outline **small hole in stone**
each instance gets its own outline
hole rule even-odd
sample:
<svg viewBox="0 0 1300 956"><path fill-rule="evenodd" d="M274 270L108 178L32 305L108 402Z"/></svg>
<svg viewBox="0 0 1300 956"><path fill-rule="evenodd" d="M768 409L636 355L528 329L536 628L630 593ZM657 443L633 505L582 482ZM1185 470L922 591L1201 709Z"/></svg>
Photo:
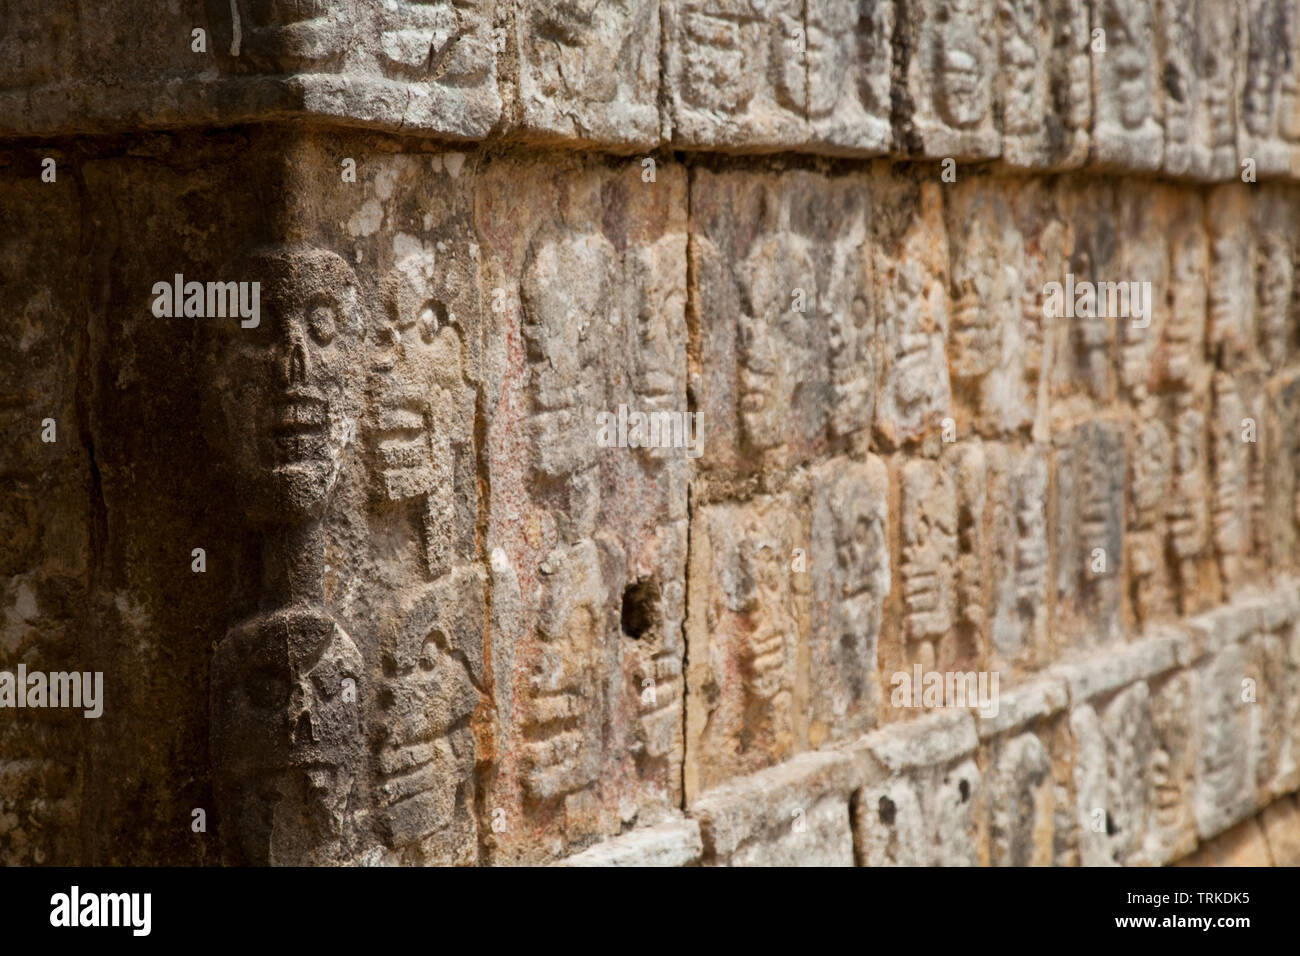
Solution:
<svg viewBox="0 0 1300 956"><path fill-rule="evenodd" d="M1108 810L1105 817L1106 825L1106 832L1108 836L1114 836L1119 832L1119 828L1115 824Z"/></svg>
<svg viewBox="0 0 1300 956"><path fill-rule="evenodd" d="M970 787L969 782L963 779L959 783L959 789L961 802L965 803L969 799L970 793Z"/></svg>
<svg viewBox="0 0 1300 956"><path fill-rule="evenodd" d="M887 797L881 797L878 806L878 811L881 822L888 827L893 824L895 817L895 804Z"/></svg>
<svg viewBox="0 0 1300 956"><path fill-rule="evenodd" d="M658 609L660 594L657 586L653 580L640 580L628 587L623 594L621 614L621 624L623 633L636 641L648 636L652 637L658 624Z"/></svg>

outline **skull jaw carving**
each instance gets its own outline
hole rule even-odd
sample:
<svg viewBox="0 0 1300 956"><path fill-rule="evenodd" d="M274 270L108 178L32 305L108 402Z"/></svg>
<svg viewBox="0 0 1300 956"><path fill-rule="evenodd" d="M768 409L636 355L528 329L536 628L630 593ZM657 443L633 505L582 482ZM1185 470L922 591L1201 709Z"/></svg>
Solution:
<svg viewBox="0 0 1300 956"><path fill-rule="evenodd" d="M343 862L347 851L347 812L362 757L360 719L356 690L363 666L359 650L328 613L318 608L294 607L259 616L231 630L218 647L213 664L212 705L212 750L219 773L217 788L229 860L254 865L316 865Z"/></svg>
<svg viewBox="0 0 1300 956"><path fill-rule="evenodd" d="M345 448L352 441L357 415L351 404L359 362L361 313L355 273L339 255L322 249L283 249L278 247L254 252L226 270L231 276L260 285L262 307L257 326L248 329L229 321L214 327L209 431L229 463L248 516L263 527L308 522L321 518L337 478Z"/></svg>
<svg viewBox="0 0 1300 956"><path fill-rule="evenodd" d="M345 862L350 856L352 791L364 762L357 688L364 667L358 649L323 605L324 541L321 520L328 506L345 450L353 438L362 321L355 275L342 258L327 250L271 248L253 252L229 269L230 277L260 285L262 309L256 326L214 322L208 417L213 443L224 452L250 523L264 530L261 603L272 609L228 630L214 656L211 704L212 750L228 861L254 864L301 865Z"/></svg>

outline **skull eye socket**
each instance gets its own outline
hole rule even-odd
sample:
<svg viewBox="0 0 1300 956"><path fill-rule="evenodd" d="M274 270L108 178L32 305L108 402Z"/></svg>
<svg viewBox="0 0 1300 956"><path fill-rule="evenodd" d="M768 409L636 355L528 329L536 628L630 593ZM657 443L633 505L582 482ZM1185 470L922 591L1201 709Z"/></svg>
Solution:
<svg viewBox="0 0 1300 956"><path fill-rule="evenodd" d="M318 301L311 304L307 311L307 322L309 331L313 339L320 345L324 346L331 343L336 333L337 318L335 305L328 301Z"/></svg>

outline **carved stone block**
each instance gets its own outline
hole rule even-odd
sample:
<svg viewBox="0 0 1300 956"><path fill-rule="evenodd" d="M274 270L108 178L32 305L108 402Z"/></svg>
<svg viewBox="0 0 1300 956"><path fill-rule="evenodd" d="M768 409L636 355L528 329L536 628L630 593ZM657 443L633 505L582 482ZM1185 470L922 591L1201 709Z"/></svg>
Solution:
<svg viewBox="0 0 1300 956"><path fill-rule="evenodd" d="M1092 27L1104 31L1105 50L1101 51L1096 43L1092 47L1092 65L1094 113L1090 159L1092 164L1125 170L1156 170L1161 168L1163 155L1163 104L1157 58L1154 0L1095 0L1092 11Z"/></svg>
<svg viewBox="0 0 1300 956"><path fill-rule="evenodd" d="M1242 52L1237 80L1240 109L1237 143L1239 157L1254 160L1257 175L1264 177L1287 176L1291 171L1293 150L1282 129L1284 119L1289 129L1294 129L1294 95L1297 69L1295 39L1297 27L1297 11L1291 0L1247 0L1240 9Z"/></svg>
<svg viewBox="0 0 1300 956"><path fill-rule="evenodd" d="M951 398L948 361L944 352L949 335L948 262L939 183L908 186L900 183L874 209L873 277L882 354L876 404L876 435L889 445L897 445L936 430L942 418L948 414Z"/></svg>
<svg viewBox="0 0 1300 956"><path fill-rule="evenodd" d="M1147 773L1155 746L1149 689L1142 681L1119 692L1100 712L1087 703L1074 709L1069 722L1075 741L1074 781L1079 825L1080 864L1087 866L1123 865L1141 861L1147 831L1150 785Z"/></svg>
<svg viewBox="0 0 1300 956"><path fill-rule="evenodd" d="M815 746L827 738L852 736L873 727L880 694L876 663L882 608L890 590L888 480L884 464L872 455L862 464L837 458L819 467L813 475L809 564L811 573L812 627L809 638L811 713L810 737Z"/></svg>
<svg viewBox="0 0 1300 956"><path fill-rule="evenodd" d="M658 141L660 0L618 0L609 3L592 0L533 0L514 9L518 54L519 133L529 137L627 147L652 148Z"/></svg>
<svg viewBox="0 0 1300 956"><path fill-rule="evenodd" d="M1203 323L1204 304L1179 297L1178 305L1188 310L1181 315L1166 307L1174 278L1171 268L1174 241L1183 240L1194 247L1201 206L1185 207L1183 194L1168 187L1137 188L1122 182L1117 189L1116 232L1120 245L1116 257L1093 272L1098 285L1097 307L1105 322L1114 325L1119 355L1118 387L1139 403L1163 383L1164 374L1162 346L1170 335L1185 335L1182 329L1170 329L1177 322L1193 328ZM1114 298L1099 283L1106 280L1125 283ZM1201 370L1194 366L1183 374L1190 375ZM1196 288L1178 291L1189 296Z"/></svg>
<svg viewBox="0 0 1300 956"><path fill-rule="evenodd" d="M1216 835L1242 819L1254 810L1256 794L1250 733L1250 705L1242 701L1243 683L1249 665L1245 649L1240 644L1232 644L1215 655L1200 668L1200 741L1194 803L1198 834L1202 840Z"/></svg>
<svg viewBox="0 0 1300 956"><path fill-rule="evenodd" d="M1061 291L1043 302L1045 326L1051 346L1051 392L1053 417L1061 418L1068 409L1081 411L1109 402L1118 390L1120 326L1126 323L1112 315L1111 299L1117 311L1121 303L1118 294L1103 293L1100 283L1127 280L1117 224L1123 221L1120 186L1101 183L1087 190L1075 183L1062 187L1060 199L1061 216L1070 226L1066 257L1061 266L1062 273L1048 277Z"/></svg>
<svg viewBox="0 0 1300 956"><path fill-rule="evenodd" d="M1086 160L1092 107L1089 40L1089 7L1080 0L1014 0L997 6L997 18L1000 62L997 74L1001 114L1002 160L1008 167L1028 169L1076 168Z"/></svg>
<svg viewBox="0 0 1300 956"><path fill-rule="evenodd" d="M986 798L982 789L982 777L974 760L969 758L930 768L918 768L862 789L855 797L855 834L863 865L875 867L890 866L974 866L979 864L980 809Z"/></svg>
<svg viewBox="0 0 1300 956"><path fill-rule="evenodd" d="M844 754L829 750L807 754L714 789L693 802L689 812L699 821L706 866L854 866L854 843L850 825L849 791L851 784L851 764Z"/></svg>
<svg viewBox="0 0 1300 956"><path fill-rule="evenodd" d="M223 813L228 856L232 861L254 865L318 865L343 862L356 850L354 823L363 768L363 742L358 694L364 693L364 664L357 646L329 615L313 609L292 609L258 617L233 628L219 644L213 663L212 699L213 705L212 745L214 760L219 770L218 801Z"/></svg>
<svg viewBox="0 0 1300 956"><path fill-rule="evenodd" d="M1290 226L1295 220L1297 209L1294 197L1287 191L1270 184L1258 187L1262 192L1253 205L1253 318L1257 347L1255 362L1271 374L1280 371L1296 352L1295 319L1295 247Z"/></svg>
<svg viewBox="0 0 1300 956"><path fill-rule="evenodd" d="M1121 576L1123 555L1123 491L1125 479L1124 429L1117 421L1097 420L1082 423L1056 436L1054 458L1056 498L1055 549L1057 572L1056 623L1057 644L1091 646L1121 639Z"/></svg>
<svg viewBox="0 0 1300 956"><path fill-rule="evenodd" d="M253 90L279 91L283 77L308 92L300 106L310 113L352 116L359 114L373 122L422 128L465 137L483 137L499 119L503 107L498 88L497 43L493 33L494 3L490 0L417 0L299 3L294 0L238 0L233 5L217 0L206 0L211 39L222 73L242 78L218 81L253 100Z"/></svg>
<svg viewBox="0 0 1300 956"><path fill-rule="evenodd" d="M990 443L984 447L988 462L989 539L993 557L989 573L992 594L989 648L993 667L1036 667L1047 659L1049 652L1049 611L1048 497L1049 449L1039 445L1017 450Z"/></svg>
<svg viewBox="0 0 1300 956"><path fill-rule="evenodd" d="M1292 790L1297 772L1295 757L1295 731L1288 718L1294 709L1291 695L1296 690L1294 669L1291 660L1295 650L1296 632L1293 621L1286 621L1276 630L1265 630L1253 636L1247 647L1248 660L1246 677L1254 681L1242 696L1255 698L1246 704L1253 772L1258 802L1263 805Z"/></svg>
<svg viewBox="0 0 1300 956"><path fill-rule="evenodd" d="M772 178L700 170L692 172L691 209L693 294L697 301L698 347L690 357L693 386L708 437L703 467L732 470L784 465L806 460L833 438L865 443L873 414L877 387L876 302L870 279L868 245L869 211L860 179L833 179L804 172L785 177L779 190Z"/></svg>
<svg viewBox="0 0 1300 956"><path fill-rule="evenodd" d="M890 87L893 10L891 3L859 3L854 0L814 0L806 5L783 0L768 5L760 0L675 0L663 9L667 20L666 81L669 87L673 143L683 146L731 150L780 149L795 146L815 152L867 155L883 153L890 147Z"/></svg>
<svg viewBox="0 0 1300 956"><path fill-rule="evenodd" d="M1038 409L1043 353L1042 291L1050 257L1059 257L1061 249L1050 247L1059 230L1048 194L1039 187L1008 189L1003 180L971 177L948 187L945 209L950 258L951 317L947 350L958 423L987 435L1013 432L1035 421Z"/></svg>
<svg viewBox="0 0 1300 956"><path fill-rule="evenodd" d="M1243 367L1255 338L1254 305L1253 247L1251 233L1251 203L1247 185L1227 184L1211 190L1206 203L1206 216L1210 232L1210 259L1208 277L1208 337L1211 354L1217 357L1219 366L1230 371Z"/></svg>
<svg viewBox="0 0 1300 956"><path fill-rule="evenodd" d="M1236 141L1237 115L1236 81L1240 66L1238 54L1241 24L1235 7L1206 0L1159 0L1156 8L1157 38L1162 60L1165 148L1163 169L1168 174L1212 181L1232 178L1237 172Z"/></svg>
<svg viewBox="0 0 1300 956"><path fill-rule="evenodd" d="M1210 443L1212 470L1211 510L1213 543L1225 598L1230 598L1262 571L1261 563L1269 551L1269 527L1266 518L1267 497L1265 491L1266 471L1263 450L1266 437L1263 431L1267 418L1257 383L1252 378L1220 372L1215 374L1213 389L1214 403Z"/></svg>
<svg viewBox="0 0 1300 956"><path fill-rule="evenodd" d="M1047 866L1053 862L1054 826L1056 789L1054 784L1049 750L1040 738L1032 732L1023 732L999 744L988 780L988 805L991 815L989 830L990 866Z"/></svg>
<svg viewBox="0 0 1300 956"><path fill-rule="evenodd" d="M1201 610L1205 603L1204 594L1214 592L1214 570L1210 561L1212 534L1207 420L1204 412L1205 396L1180 392L1175 398L1172 420L1173 466L1172 497L1168 504L1169 550L1173 558L1178 586L1179 609L1185 613Z"/></svg>
<svg viewBox="0 0 1300 956"><path fill-rule="evenodd" d="M953 477L938 461L910 460L903 465L899 474L900 499L899 534L901 557L898 567L900 609L903 641L901 663L919 662L924 670L935 670L939 661L950 662L958 656L954 645L958 611L957 579L958 539L958 510L957 491Z"/></svg>
<svg viewBox="0 0 1300 956"><path fill-rule="evenodd" d="M575 158L557 170L503 163L492 172L492 189L516 189L521 173L542 204L492 205L481 212L486 293L499 302L485 375L493 396L486 422L491 501L486 543L503 596L492 638L499 769L479 812L499 812L490 844L494 860L528 863L574 850L619 831L630 818L652 823L680 803L686 467L699 434L685 400L685 180L679 168L662 164L653 188L644 188L638 163L594 164Z"/></svg>
<svg viewBox="0 0 1300 956"><path fill-rule="evenodd" d="M1168 429L1158 415L1158 408L1150 406L1141 411L1135 423L1127 479L1129 522L1126 532L1126 564L1129 598L1135 614L1143 622L1167 616L1173 611L1174 602L1165 548L1165 509L1169 507L1174 467L1174 444Z"/></svg>
<svg viewBox="0 0 1300 956"><path fill-rule="evenodd" d="M994 553L988 535L989 466L984 446L978 439L947 446L940 459L895 458L893 469L898 505L897 549L894 563L896 583L889 604L889 623L881 653L883 674L892 675L903 669L911 679L914 666L926 671L962 671L981 667L986 660L995 584L988 572Z"/></svg>
<svg viewBox="0 0 1300 956"><path fill-rule="evenodd" d="M1196 767L1196 729L1194 717L1197 705L1196 671L1182 671L1155 686L1151 694L1151 707L1155 738L1155 746L1148 771L1151 803L1148 819L1144 855L1151 864L1161 865L1190 853L1196 845L1195 819L1192 812Z"/></svg>
<svg viewBox="0 0 1300 956"><path fill-rule="evenodd" d="M400 597L396 614L381 632L382 681L379 693L380 719L372 732L377 758L376 802L380 808L380 833L401 863L469 863L475 859L476 829L473 774L477 748L471 723L484 681L482 636L483 584L476 573L464 567L433 584L413 589Z"/></svg>
<svg viewBox="0 0 1300 956"><path fill-rule="evenodd" d="M1297 544L1300 539L1300 482L1297 478L1297 467L1300 463L1300 374L1292 372L1273 379L1268 388L1269 415L1265 431L1268 474L1264 485L1267 504L1257 515L1267 525L1271 556L1274 566L1290 565L1295 559Z"/></svg>
<svg viewBox="0 0 1300 956"><path fill-rule="evenodd" d="M1000 134L995 122L994 95L999 64L995 8L991 0L909 0L899 6L894 41L908 51L902 82L906 113L896 134L909 152L927 157L975 160L996 158L1001 152Z"/></svg>
<svg viewBox="0 0 1300 956"><path fill-rule="evenodd" d="M807 522L785 497L762 496L746 503L704 506L692 519L687 631L688 686L686 780L687 798L729 778L766 767L807 748L804 705L808 689L800 660L805 660L808 630L808 576L796 560L796 548L808 554Z"/></svg>
<svg viewBox="0 0 1300 956"><path fill-rule="evenodd" d="M1198 197L1194 199L1180 195L1174 205L1174 213L1167 226L1169 260L1167 309L1158 306L1161 300L1153 295L1152 327L1162 329L1162 346L1156 356L1156 380L1177 384L1181 387L1203 382L1206 368L1207 307L1210 248L1205 222L1205 203Z"/></svg>

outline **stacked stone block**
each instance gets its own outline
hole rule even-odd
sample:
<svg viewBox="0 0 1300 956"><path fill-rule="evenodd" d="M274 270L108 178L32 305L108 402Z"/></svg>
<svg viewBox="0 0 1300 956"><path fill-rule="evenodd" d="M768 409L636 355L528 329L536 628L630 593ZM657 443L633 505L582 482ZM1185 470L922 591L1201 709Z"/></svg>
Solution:
<svg viewBox="0 0 1300 956"><path fill-rule="evenodd" d="M505 3L220 1L192 9L159 3L154 17L13 2L0 36L4 322L1 668L103 670L108 694L102 720L0 709L0 859L16 863L1133 865L1216 858L1219 836L1293 860L1294 794L1300 787L1300 297L1295 290L1300 16L1295 0L1184 3L1065 0L642 0ZM259 281L261 323L156 310L156 283ZM993 677L996 707L899 698L900 674ZM682 442L639 442L627 413L678 430ZM210 813L211 835L191 829L194 808Z"/></svg>

